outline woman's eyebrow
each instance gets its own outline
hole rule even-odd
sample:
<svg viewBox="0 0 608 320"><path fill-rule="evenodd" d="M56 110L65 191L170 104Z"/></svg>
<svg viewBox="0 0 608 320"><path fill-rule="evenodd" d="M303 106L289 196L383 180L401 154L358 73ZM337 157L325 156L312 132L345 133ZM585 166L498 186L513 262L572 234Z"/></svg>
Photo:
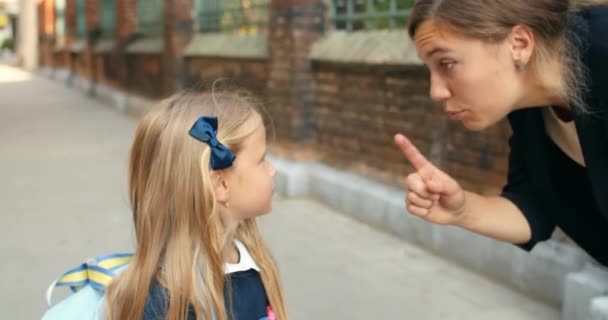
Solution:
<svg viewBox="0 0 608 320"><path fill-rule="evenodd" d="M430 58L437 53L447 52L451 51L449 49L442 47L437 47L433 49L426 54L427 59Z"/></svg>

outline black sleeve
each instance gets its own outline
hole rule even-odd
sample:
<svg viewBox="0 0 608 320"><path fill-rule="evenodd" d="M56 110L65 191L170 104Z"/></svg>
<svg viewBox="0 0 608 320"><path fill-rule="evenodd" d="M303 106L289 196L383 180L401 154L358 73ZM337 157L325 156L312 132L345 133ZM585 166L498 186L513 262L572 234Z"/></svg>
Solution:
<svg viewBox="0 0 608 320"><path fill-rule="evenodd" d="M555 222L550 215L551 210L546 204L545 197L540 193L544 190L539 190L533 186L526 165L526 145L525 136L521 133L524 123L523 119L525 110L520 110L509 115L509 121L513 130L513 134L509 140L510 149L509 160L508 179L507 183L504 187L501 195L516 205L524 215L528 222L531 229L532 237L527 243L517 244L521 248L528 251L532 249L538 242L546 240L550 238L556 226Z"/></svg>

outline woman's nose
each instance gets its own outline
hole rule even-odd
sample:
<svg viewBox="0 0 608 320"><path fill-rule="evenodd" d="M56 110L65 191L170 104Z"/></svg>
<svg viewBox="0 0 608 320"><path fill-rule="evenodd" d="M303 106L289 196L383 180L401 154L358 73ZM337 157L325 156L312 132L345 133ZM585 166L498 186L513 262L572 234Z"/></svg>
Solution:
<svg viewBox="0 0 608 320"><path fill-rule="evenodd" d="M430 96L432 100L437 101L443 101L449 98L451 95L450 91L445 82L440 76L431 75Z"/></svg>

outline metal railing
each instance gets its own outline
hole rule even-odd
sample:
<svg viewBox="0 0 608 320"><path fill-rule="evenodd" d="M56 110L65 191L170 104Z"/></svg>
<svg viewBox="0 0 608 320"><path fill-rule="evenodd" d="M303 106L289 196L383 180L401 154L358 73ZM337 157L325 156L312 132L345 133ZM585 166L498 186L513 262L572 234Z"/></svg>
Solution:
<svg viewBox="0 0 608 320"><path fill-rule="evenodd" d="M361 30L384 29L404 28L415 0L332 0L330 8L331 12L331 19L337 29L350 31Z"/></svg>
<svg viewBox="0 0 608 320"><path fill-rule="evenodd" d="M207 0L199 0L196 10L196 25L197 31L204 32L223 32L243 34L257 34L263 32L267 29L269 22L269 12L270 0L259 0L229 1Z"/></svg>

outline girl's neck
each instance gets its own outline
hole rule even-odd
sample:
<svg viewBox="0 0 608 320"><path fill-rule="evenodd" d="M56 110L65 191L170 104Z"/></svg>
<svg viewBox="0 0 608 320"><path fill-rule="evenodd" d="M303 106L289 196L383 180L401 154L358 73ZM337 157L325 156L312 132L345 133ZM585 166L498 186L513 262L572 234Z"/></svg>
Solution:
<svg viewBox="0 0 608 320"><path fill-rule="evenodd" d="M238 248L237 248L235 243L231 243L233 244L230 247L228 257L228 263L233 264L238 264L240 261L240 254Z"/></svg>

